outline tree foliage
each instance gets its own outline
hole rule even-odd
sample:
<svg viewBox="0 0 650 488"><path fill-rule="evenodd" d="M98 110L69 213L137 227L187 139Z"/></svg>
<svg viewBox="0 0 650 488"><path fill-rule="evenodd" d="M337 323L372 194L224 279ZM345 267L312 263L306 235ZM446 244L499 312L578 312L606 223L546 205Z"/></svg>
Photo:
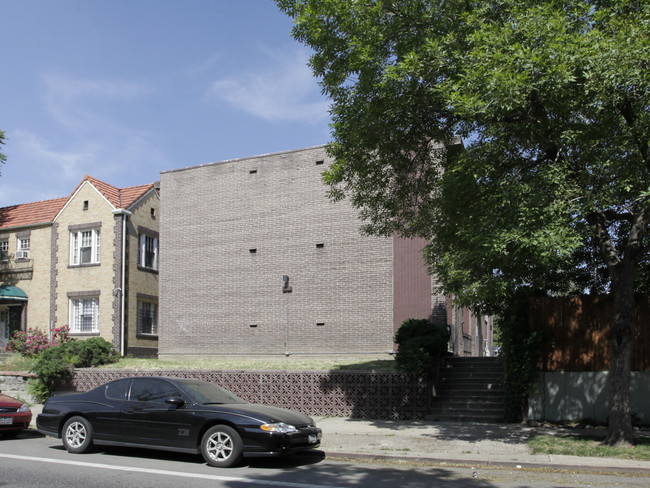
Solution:
<svg viewBox="0 0 650 488"><path fill-rule="evenodd" d="M3 131L1 129L0 132L0 146L4 145L5 143L5 135ZM1 152L0 153L0 164L4 164L5 163L7 158L6 155Z"/></svg>
<svg viewBox="0 0 650 488"><path fill-rule="evenodd" d="M649 263L650 179L650 4L642 0L583 1L547 0L276 0L280 8L295 19L294 36L314 50L309 64L332 102L332 140L328 149L336 161L325 176L333 199L348 198L359 210L367 232L382 235L424 236L431 242L426 255L445 292L454 294L460 303L487 311L498 309L523 286L553 294L611 292L615 299L615 315L611 340L612 357L609 443L629 442L632 438L629 410L629 361L635 290L647 289Z"/></svg>

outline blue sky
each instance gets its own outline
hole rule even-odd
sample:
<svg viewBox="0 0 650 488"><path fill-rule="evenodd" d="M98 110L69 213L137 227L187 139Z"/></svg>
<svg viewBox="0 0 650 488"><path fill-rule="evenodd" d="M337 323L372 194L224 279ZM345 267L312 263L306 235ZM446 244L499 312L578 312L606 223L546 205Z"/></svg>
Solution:
<svg viewBox="0 0 650 488"><path fill-rule="evenodd" d="M328 102L307 66L309 50L290 37L291 19L281 12L272 0L0 0L0 45L3 51L0 60L0 127L7 139L1 150L9 159L0 169L0 207L69 195L86 173L120 188L157 181L162 171L212 162L323 144L329 142Z"/></svg>

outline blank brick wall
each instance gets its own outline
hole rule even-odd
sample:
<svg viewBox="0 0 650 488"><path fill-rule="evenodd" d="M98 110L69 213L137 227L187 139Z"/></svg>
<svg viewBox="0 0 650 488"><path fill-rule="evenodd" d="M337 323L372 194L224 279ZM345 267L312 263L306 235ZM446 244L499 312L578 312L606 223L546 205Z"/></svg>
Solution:
<svg viewBox="0 0 650 488"><path fill-rule="evenodd" d="M356 212L347 202L331 203L327 197L321 174L329 163L323 146L204 165L161 173L160 330L159 352L161 356L223 354L341 353L382 353L393 349L393 239L361 236ZM283 275L289 275L293 293L282 294Z"/></svg>

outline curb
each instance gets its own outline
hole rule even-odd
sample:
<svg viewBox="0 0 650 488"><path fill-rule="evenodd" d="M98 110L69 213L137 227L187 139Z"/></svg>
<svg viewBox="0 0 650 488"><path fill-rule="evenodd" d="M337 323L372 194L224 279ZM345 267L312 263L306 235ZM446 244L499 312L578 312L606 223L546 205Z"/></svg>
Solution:
<svg viewBox="0 0 650 488"><path fill-rule="evenodd" d="M335 452L323 451L326 459L335 460L395 462L448 466L471 467L475 469L481 467L496 467L533 470L534 469L548 469L561 471L582 472L646 474L650 475L650 467L616 466L609 464L603 465L577 464L571 464L552 462L546 463L534 461L507 461L483 459L464 459L442 458L423 456L405 456L355 453L347 452ZM601 462L610 458L596 458Z"/></svg>

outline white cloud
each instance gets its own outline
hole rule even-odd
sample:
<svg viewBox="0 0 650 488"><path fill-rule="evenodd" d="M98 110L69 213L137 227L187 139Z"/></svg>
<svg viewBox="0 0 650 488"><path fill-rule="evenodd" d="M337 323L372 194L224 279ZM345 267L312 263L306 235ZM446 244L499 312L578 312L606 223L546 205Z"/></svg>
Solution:
<svg viewBox="0 0 650 488"><path fill-rule="evenodd" d="M0 206L67 196L86 173L86 169L97 164L96 158L99 148L92 143L88 143L74 151L61 151L54 148L50 142L33 133L21 130L11 132L11 146L8 162L2 169L2 177L0 177Z"/></svg>
<svg viewBox="0 0 650 488"><path fill-rule="evenodd" d="M145 85L121 80L76 78L59 74L49 73L44 75L44 92L43 97L46 108L56 121L69 130L85 131L90 130L107 123L107 119L102 117L97 110L92 110L88 107L93 104L109 104L117 102L130 102L150 94L152 90Z"/></svg>
<svg viewBox="0 0 650 488"><path fill-rule="evenodd" d="M267 68L252 72L244 76L222 78L212 83L209 93L212 98L226 102L237 109L259 118L271 121L278 120L313 122L321 122L329 117L327 100L320 92L317 82L307 65L308 54L303 50L296 50L292 52L269 53L271 65Z"/></svg>
<svg viewBox="0 0 650 488"><path fill-rule="evenodd" d="M48 73L44 77L45 83L50 91L54 92L61 97L65 99L71 99L86 96L108 100L130 100L151 93L149 88L141 84L120 80L98 79L82 79L70 77L59 74Z"/></svg>
<svg viewBox="0 0 650 488"><path fill-rule="evenodd" d="M91 143L86 144L86 147L74 152L57 151L51 148L48 142L36 135L25 131L17 131L12 135L12 140L21 159L33 161L37 161L39 167L48 172L62 176L65 179L77 179L82 166L93 162L96 153L99 148Z"/></svg>
<svg viewBox="0 0 650 488"><path fill-rule="evenodd" d="M133 118L140 103L154 91L140 84L117 80L95 79L77 79L69 76L48 74L43 77L42 103L48 116L41 121L41 128L38 132L31 128L7 128L10 143L5 150L9 161L1 168L0 183L0 206L66 196L71 192L86 173L116 186L130 186L158 180L160 169L170 165L167 157L156 142L156 135L133 126Z"/></svg>

